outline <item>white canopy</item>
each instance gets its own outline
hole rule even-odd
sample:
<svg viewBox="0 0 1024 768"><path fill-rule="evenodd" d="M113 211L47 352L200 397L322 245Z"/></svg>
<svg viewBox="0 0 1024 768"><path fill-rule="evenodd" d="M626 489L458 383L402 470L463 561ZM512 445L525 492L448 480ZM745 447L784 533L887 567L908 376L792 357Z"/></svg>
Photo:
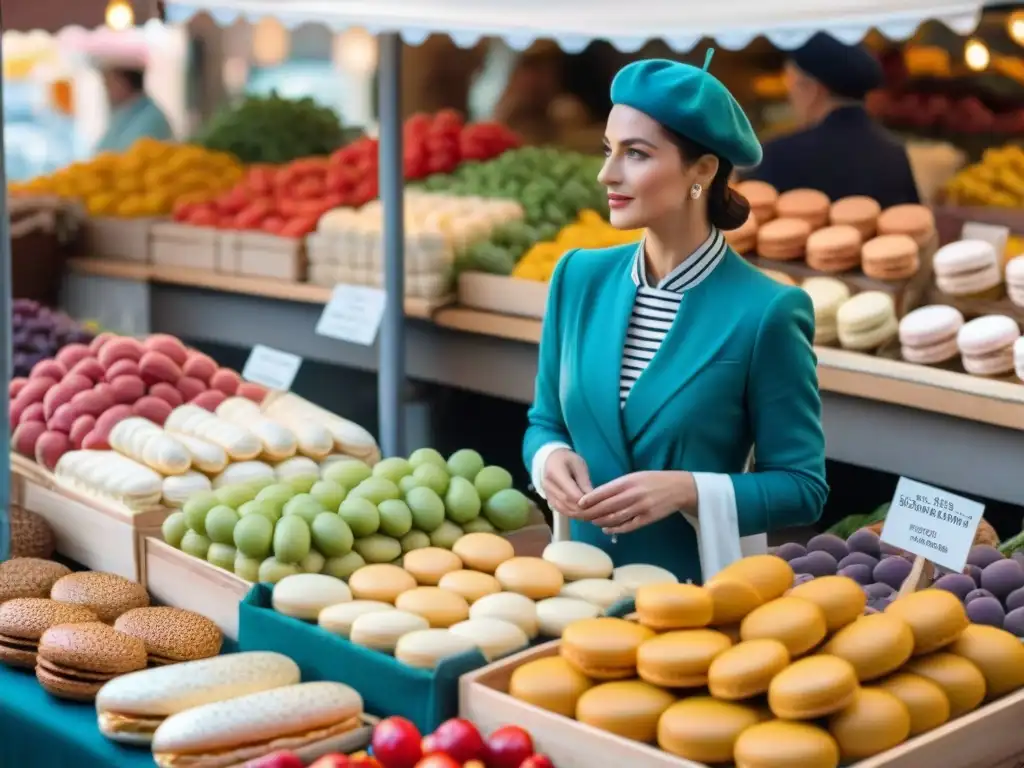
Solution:
<svg viewBox="0 0 1024 768"><path fill-rule="evenodd" d="M617 0L397 0L172 0L166 3L168 21L185 21L199 12L209 13L218 24L227 25L241 18L251 20L272 16L287 26L318 22L337 30L360 26L374 33L398 31L410 43L417 44L432 32L447 32L459 45L471 45L484 36L500 37L516 48L524 48L537 38L553 38L567 51L581 50L593 39L605 39L622 51L634 51L651 38L660 38L677 51L688 51L703 38L712 38L724 48L741 49L761 34L784 50L797 47L816 31L827 31L847 42L858 42L873 27L892 39L907 39L924 20L939 20L961 35L975 30L984 0L785 0L781 3L762 0L639 0L630 3Z"/></svg>

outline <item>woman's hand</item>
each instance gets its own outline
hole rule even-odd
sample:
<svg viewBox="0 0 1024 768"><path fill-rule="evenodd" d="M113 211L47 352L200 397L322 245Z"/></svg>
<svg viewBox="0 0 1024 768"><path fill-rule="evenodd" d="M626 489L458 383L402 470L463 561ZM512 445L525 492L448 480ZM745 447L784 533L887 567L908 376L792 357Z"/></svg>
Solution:
<svg viewBox="0 0 1024 768"><path fill-rule="evenodd" d="M551 507L561 514L573 518L580 518L579 501L583 495L593 490L586 463L579 455L566 448L561 448L551 453L544 465L543 488L546 499Z"/></svg>
<svg viewBox="0 0 1024 768"><path fill-rule="evenodd" d="M588 493L579 501L580 517L602 528L608 535L632 532L679 511L694 511L697 501L696 485L691 473L680 471L644 471L629 474L607 483Z"/></svg>

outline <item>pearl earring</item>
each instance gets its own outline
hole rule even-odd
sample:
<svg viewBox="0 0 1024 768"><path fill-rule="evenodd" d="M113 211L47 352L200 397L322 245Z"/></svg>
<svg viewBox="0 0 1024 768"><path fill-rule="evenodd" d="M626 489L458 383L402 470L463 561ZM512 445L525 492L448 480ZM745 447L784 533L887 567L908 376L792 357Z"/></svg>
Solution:
<svg viewBox="0 0 1024 768"><path fill-rule="evenodd" d="M691 186L690 195L691 199L695 200L699 199L702 193L702 186L698 183L696 183Z"/></svg>

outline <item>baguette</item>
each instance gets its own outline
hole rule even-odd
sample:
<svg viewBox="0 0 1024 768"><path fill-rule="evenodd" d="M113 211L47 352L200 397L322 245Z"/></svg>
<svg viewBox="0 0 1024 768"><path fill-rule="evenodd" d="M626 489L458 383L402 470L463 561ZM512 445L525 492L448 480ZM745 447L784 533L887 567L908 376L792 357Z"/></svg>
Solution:
<svg viewBox="0 0 1024 768"><path fill-rule="evenodd" d="M175 408L168 417L165 423L165 429L172 433L179 433L202 439L220 446L232 461L245 461L257 458L263 451L262 443L250 430L227 421L198 406L187 404Z"/></svg>
<svg viewBox="0 0 1024 768"><path fill-rule="evenodd" d="M181 433L175 433L174 437L184 445L191 455L193 467L206 474L218 474L226 468L229 462L228 455L222 447L206 440Z"/></svg>
<svg viewBox="0 0 1024 768"><path fill-rule="evenodd" d="M192 456L183 444L154 423L142 417L129 417L117 423L110 432L108 442L114 450L159 472L164 475L181 475L188 471L192 464Z"/></svg>
<svg viewBox="0 0 1024 768"><path fill-rule="evenodd" d="M66 453L59 460L53 472L58 485L89 496L121 504L133 510L143 509L157 505L161 499L163 478L154 470L134 460L114 451L77 450Z"/></svg>
<svg viewBox="0 0 1024 768"><path fill-rule="evenodd" d="M261 409L270 418L290 427L293 422L306 421L322 424L331 434L337 451L361 460L371 465L380 460L381 456L378 444L371 434L364 428L290 392L271 392L264 401Z"/></svg>
<svg viewBox="0 0 1024 768"><path fill-rule="evenodd" d="M263 459L272 462L282 461L295 455L298 449L296 435L286 427L264 416L257 404L245 398L231 397L222 402L216 409L216 415L224 420L248 429L253 432L263 445Z"/></svg>

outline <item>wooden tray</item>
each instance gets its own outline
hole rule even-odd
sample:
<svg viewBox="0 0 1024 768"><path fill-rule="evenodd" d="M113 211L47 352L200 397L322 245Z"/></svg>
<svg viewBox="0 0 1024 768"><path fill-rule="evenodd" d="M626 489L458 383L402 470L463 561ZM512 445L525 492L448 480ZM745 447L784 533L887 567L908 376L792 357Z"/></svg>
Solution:
<svg viewBox="0 0 1024 768"><path fill-rule="evenodd" d="M195 269L216 270L217 261L220 233L217 229L210 227L198 227L172 222L158 222L151 226L151 260L154 265Z"/></svg>
<svg viewBox="0 0 1024 768"><path fill-rule="evenodd" d="M257 232L241 232L237 239L236 274L242 275L283 280L293 282L304 282L306 278L307 266L305 247L302 239L279 237L274 235Z"/></svg>
<svg viewBox="0 0 1024 768"><path fill-rule="evenodd" d="M143 539L147 536L160 535L160 527L171 510L159 506L137 512L113 503L106 504L58 486L52 474L26 458L12 453L11 458L11 503L42 516L54 531L56 552L92 570L110 572L143 583Z"/></svg>
<svg viewBox="0 0 1024 768"><path fill-rule="evenodd" d="M90 217L86 222L84 229L88 255L93 257L145 263L150 262L150 238L152 224L162 220L157 218L140 218Z"/></svg>
<svg viewBox="0 0 1024 768"><path fill-rule="evenodd" d="M164 605L190 610L201 614L213 620L227 637L237 641L239 621L238 612L239 604L249 590L252 584L229 572L191 556L165 543L158 532L155 536L145 538L143 542L144 554L144 583L154 600Z"/></svg>
<svg viewBox="0 0 1024 768"><path fill-rule="evenodd" d="M547 302L549 284L545 282L535 281L489 274L480 272L467 271L459 275L457 291L458 303L463 306L491 312L535 319L543 319Z"/></svg>
<svg viewBox="0 0 1024 768"><path fill-rule="evenodd" d="M548 755L559 768L593 768L597 766L612 766L654 768L706 768L701 764L675 757L652 746L632 741L513 699L507 693L511 673L524 663L558 654L559 641L554 641L505 658L479 670L463 675L460 682L460 715L475 722L485 734L512 722L530 732L537 750ZM1019 724L1024 715L1024 690L1020 690L880 755L854 764L858 768L1017 768L1024 757L1024 736L1019 735Z"/></svg>

